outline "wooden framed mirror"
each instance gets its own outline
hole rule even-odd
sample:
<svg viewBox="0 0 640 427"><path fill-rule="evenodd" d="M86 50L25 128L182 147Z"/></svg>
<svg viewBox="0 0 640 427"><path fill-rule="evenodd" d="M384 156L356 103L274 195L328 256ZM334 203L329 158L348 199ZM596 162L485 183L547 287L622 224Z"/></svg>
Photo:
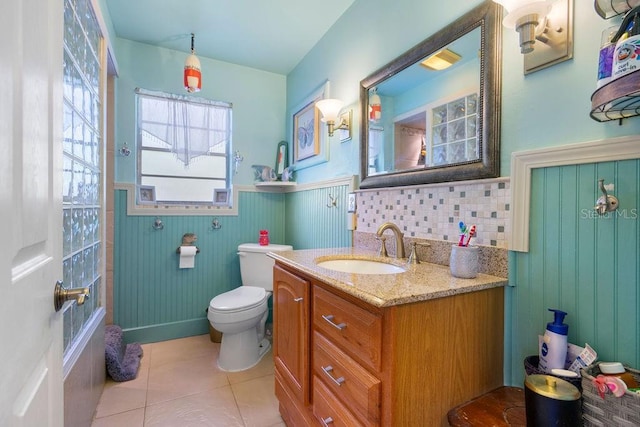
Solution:
<svg viewBox="0 0 640 427"><path fill-rule="evenodd" d="M360 87L361 115L361 188L389 187L499 177L501 75L501 49L502 31L500 6L492 1L486 1L361 81ZM441 64L448 64L447 68L439 70Z"/></svg>

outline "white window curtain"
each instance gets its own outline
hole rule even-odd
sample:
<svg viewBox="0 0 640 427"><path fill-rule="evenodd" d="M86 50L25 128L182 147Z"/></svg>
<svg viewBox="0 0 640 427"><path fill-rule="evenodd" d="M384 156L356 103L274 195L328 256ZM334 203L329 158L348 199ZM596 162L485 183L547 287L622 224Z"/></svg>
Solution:
<svg viewBox="0 0 640 427"><path fill-rule="evenodd" d="M148 91L143 89L135 89L138 96L138 130L142 133L148 133L170 150L187 168L192 161L200 156L215 152L224 153L231 134L230 128L232 104L223 102L207 100L185 96Z"/></svg>

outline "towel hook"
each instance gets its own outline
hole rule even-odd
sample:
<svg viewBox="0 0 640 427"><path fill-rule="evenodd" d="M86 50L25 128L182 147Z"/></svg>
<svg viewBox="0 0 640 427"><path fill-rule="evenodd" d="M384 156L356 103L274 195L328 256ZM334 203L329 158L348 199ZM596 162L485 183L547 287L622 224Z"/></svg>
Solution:
<svg viewBox="0 0 640 427"><path fill-rule="evenodd" d="M612 192L614 185L612 184L604 185L604 179L599 179L598 181L600 190L603 194L597 200L594 209L598 215L603 215L608 212L614 212L618 207L618 199L614 196L607 193L607 189Z"/></svg>
<svg viewBox="0 0 640 427"><path fill-rule="evenodd" d="M329 198L329 202L326 206L329 208L336 207L337 205L337 198L333 197L330 193L328 196Z"/></svg>
<svg viewBox="0 0 640 427"><path fill-rule="evenodd" d="M222 226L220 223L220 222L217 217L213 219L212 222L211 228L215 230L217 230L221 228Z"/></svg>
<svg viewBox="0 0 640 427"><path fill-rule="evenodd" d="M164 227L164 225L162 221L159 217L156 217L154 222L152 225L153 229L156 230L162 230Z"/></svg>

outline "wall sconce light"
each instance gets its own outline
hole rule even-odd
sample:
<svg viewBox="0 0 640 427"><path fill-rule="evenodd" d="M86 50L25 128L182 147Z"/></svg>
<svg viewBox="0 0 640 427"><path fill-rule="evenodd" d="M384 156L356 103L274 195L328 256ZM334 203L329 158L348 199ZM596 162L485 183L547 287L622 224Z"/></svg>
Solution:
<svg viewBox="0 0 640 427"><path fill-rule="evenodd" d="M549 1L529 0L493 0L497 3L500 4L506 9L507 13L503 20L503 25L508 28L515 29L519 34L519 42L522 54L527 54L533 52L535 43L536 29L545 25L545 20L548 13L551 9L551 4Z"/></svg>
<svg viewBox="0 0 640 427"><path fill-rule="evenodd" d="M201 90L201 66L200 62L198 58L195 54L194 43L194 33L191 33L191 54L187 58L185 62L184 71L184 86L186 90L190 93L197 92Z"/></svg>
<svg viewBox="0 0 640 427"><path fill-rule="evenodd" d="M336 99L322 99L315 104L322 114L322 121L327 123L328 129L328 135L332 137L336 129L341 129L348 130L351 128L350 115L348 115L346 121L343 115L338 126L334 125L340 116L339 115L343 105L343 101Z"/></svg>
<svg viewBox="0 0 640 427"><path fill-rule="evenodd" d="M506 28L515 29L518 33L521 52L524 56L524 73L527 74L550 66L569 59L573 57L573 0L492 0L504 7L507 13L503 20L503 24Z"/></svg>

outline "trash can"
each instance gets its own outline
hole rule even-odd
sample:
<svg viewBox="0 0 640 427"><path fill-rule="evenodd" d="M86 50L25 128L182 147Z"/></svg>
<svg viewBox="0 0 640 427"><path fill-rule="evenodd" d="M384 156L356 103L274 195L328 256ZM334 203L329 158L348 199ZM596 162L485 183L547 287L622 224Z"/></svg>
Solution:
<svg viewBox="0 0 640 427"><path fill-rule="evenodd" d="M218 343L220 343L222 338L222 332L219 331L214 328L211 324L207 317L207 320L209 328L209 333L211 342ZM208 307L204 312L208 313Z"/></svg>
<svg viewBox="0 0 640 427"><path fill-rule="evenodd" d="M219 331L214 328L209 323L209 333L211 341L215 343L220 343L222 338L222 332Z"/></svg>

